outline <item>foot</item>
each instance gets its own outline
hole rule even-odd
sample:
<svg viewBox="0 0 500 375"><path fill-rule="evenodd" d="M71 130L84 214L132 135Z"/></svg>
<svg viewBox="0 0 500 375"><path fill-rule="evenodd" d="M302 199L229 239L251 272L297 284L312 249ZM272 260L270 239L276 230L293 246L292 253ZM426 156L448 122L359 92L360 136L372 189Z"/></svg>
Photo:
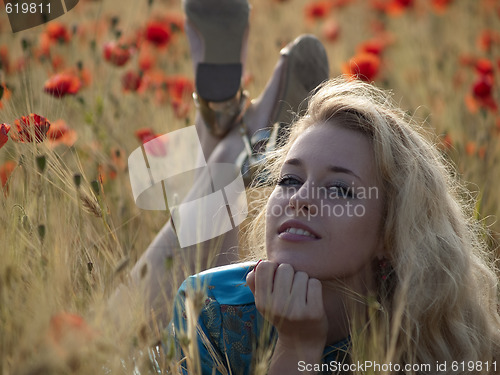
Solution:
<svg viewBox="0 0 500 375"><path fill-rule="evenodd" d="M278 123L285 127L293 121L296 115L302 114L308 108L305 100L319 84L328 79L329 75L329 67L326 52L320 41L312 35L301 35L280 51L281 56L271 77L261 95L253 101L244 119L251 135L263 128L273 126Z"/></svg>

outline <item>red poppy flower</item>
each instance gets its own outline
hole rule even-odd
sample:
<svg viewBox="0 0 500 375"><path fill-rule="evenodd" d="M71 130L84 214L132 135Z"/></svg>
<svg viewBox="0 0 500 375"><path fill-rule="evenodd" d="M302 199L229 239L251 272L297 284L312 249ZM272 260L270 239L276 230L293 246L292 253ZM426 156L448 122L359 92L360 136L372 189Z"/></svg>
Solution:
<svg viewBox="0 0 500 375"><path fill-rule="evenodd" d="M192 93L194 90L194 83L188 78L181 76L174 76L172 77L168 77L166 81L171 102L175 113L178 118L185 118L189 113L191 106L191 101Z"/></svg>
<svg viewBox="0 0 500 375"><path fill-rule="evenodd" d="M3 90L3 94L0 97L0 109L4 108L3 107L3 102L4 100L8 100L11 96L11 92L5 83L0 83L0 88L1 86Z"/></svg>
<svg viewBox="0 0 500 375"><path fill-rule="evenodd" d="M53 41L63 42L67 42L70 40L70 36L68 31L65 25L56 21L53 21L48 23L45 31L49 38Z"/></svg>
<svg viewBox="0 0 500 375"><path fill-rule="evenodd" d="M391 0L387 1L379 0L372 0L372 7L389 15L394 16L400 15L404 12L409 8L413 6L413 0Z"/></svg>
<svg viewBox="0 0 500 375"><path fill-rule="evenodd" d="M500 33L497 32L493 30L483 30L480 34L477 41L478 47L482 50L486 52L490 52L494 44L500 44Z"/></svg>
<svg viewBox="0 0 500 375"><path fill-rule="evenodd" d="M414 3L414 0L392 0L390 4L394 7L398 7L404 10L412 7Z"/></svg>
<svg viewBox="0 0 500 375"><path fill-rule="evenodd" d="M65 63L64 57L60 55L52 55L51 61L52 69L55 71L59 71L64 67Z"/></svg>
<svg viewBox="0 0 500 375"><path fill-rule="evenodd" d="M483 58L477 60L475 66L476 70L479 74L484 75L493 76L493 64L490 60Z"/></svg>
<svg viewBox="0 0 500 375"><path fill-rule="evenodd" d="M165 82L167 78L164 72L160 70L149 70L143 74L143 81L140 90L147 89L162 89L166 87L166 82Z"/></svg>
<svg viewBox="0 0 500 375"><path fill-rule="evenodd" d="M158 136L154 131L153 129L149 128L141 128L135 131L135 135L138 139L140 141L143 143Z"/></svg>
<svg viewBox="0 0 500 375"><path fill-rule="evenodd" d="M369 53L374 54L378 56L380 56L382 52L383 52L387 45L387 41L380 39L372 39L361 43L358 47L358 52L361 53Z"/></svg>
<svg viewBox="0 0 500 375"><path fill-rule="evenodd" d="M8 135L7 135L10 130L11 126L7 124L3 123L1 124L0 125L0 148L1 148L5 145L8 140Z"/></svg>
<svg viewBox="0 0 500 375"><path fill-rule="evenodd" d="M454 0L432 0L431 5L435 13L442 14L446 12L449 6L453 1Z"/></svg>
<svg viewBox="0 0 500 375"><path fill-rule="evenodd" d="M168 143L168 137L166 134L162 136L156 133L150 128L141 128L135 132L136 137L142 142L147 153L154 156L166 156L168 151L167 147Z"/></svg>
<svg viewBox="0 0 500 375"><path fill-rule="evenodd" d="M116 169L112 164L108 163L105 165L99 164L97 167L97 171L98 179L101 184L102 185L106 183L107 183L109 177L109 180L113 180L117 178L117 173Z"/></svg>
<svg viewBox="0 0 500 375"><path fill-rule="evenodd" d="M475 142L471 141L468 141L465 146L465 150L467 155L472 156L476 151L477 146Z"/></svg>
<svg viewBox="0 0 500 375"><path fill-rule="evenodd" d="M7 183L13 171L17 165L14 161L7 161L1 166L0 167L0 181L2 185L2 188L7 192L8 187Z"/></svg>
<svg viewBox="0 0 500 375"><path fill-rule="evenodd" d="M73 145L77 141L77 136L76 131L68 126L64 120L60 119L52 123L47 133L47 139L50 144L54 146L60 144L64 144L69 147Z"/></svg>
<svg viewBox="0 0 500 375"><path fill-rule="evenodd" d="M50 123L45 117L32 113L27 116L23 116L19 119L17 119L13 122L15 123L17 132L12 135L13 140L24 143L33 142L42 142L46 137L46 135L50 127Z"/></svg>
<svg viewBox="0 0 500 375"><path fill-rule="evenodd" d="M358 78L364 81L371 82L375 78L379 71L380 65L380 59L377 55L369 53L360 53L352 58L348 63L344 64L343 70L344 74L346 74L354 78Z"/></svg>
<svg viewBox="0 0 500 375"><path fill-rule="evenodd" d="M187 98L188 96L190 99L194 90L194 84L192 80L186 77L182 76L170 76L165 79L165 82L168 88L169 94L173 101L183 100Z"/></svg>
<svg viewBox="0 0 500 375"><path fill-rule="evenodd" d="M49 331L48 335L53 344L63 350L65 345L70 342L83 344L90 341L94 337L94 333L81 316L65 312L62 312L51 316Z"/></svg>
<svg viewBox="0 0 500 375"><path fill-rule="evenodd" d="M340 27L336 20L332 18L329 18L324 24L322 28L322 33L324 38L329 41L332 42L337 40L340 34Z"/></svg>
<svg viewBox="0 0 500 375"><path fill-rule="evenodd" d="M59 73L54 75L47 80L44 85L44 92L59 98L64 96L68 94L76 94L79 90L81 86L81 81L78 77L68 72L64 73Z"/></svg>
<svg viewBox="0 0 500 375"><path fill-rule="evenodd" d="M151 21L146 25L145 35L147 40L159 47L165 47L169 42L171 38L171 31L168 24L162 22L156 21Z"/></svg>
<svg viewBox="0 0 500 375"><path fill-rule="evenodd" d="M105 60L117 66L122 66L126 64L132 55L133 49L125 45L121 45L116 42L112 41L104 44L103 53Z"/></svg>
<svg viewBox="0 0 500 375"><path fill-rule="evenodd" d="M54 41L50 39L49 35L46 33L41 33L38 45L35 51L35 56L39 59L45 58L49 58L50 56L50 52L51 47L54 43Z"/></svg>
<svg viewBox="0 0 500 375"><path fill-rule="evenodd" d="M304 11L305 16L307 20L314 20L318 19L325 18L329 12L332 6L332 2L327 0L317 0L313 2L306 5Z"/></svg>
<svg viewBox="0 0 500 375"><path fill-rule="evenodd" d="M474 96L475 97L480 100L484 100L488 98L489 97L491 97L493 89L493 81L491 77L484 75L478 78L474 83L472 88Z"/></svg>
<svg viewBox="0 0 500 375"><path fill-rule="evenodd" d="M122 86L125 92L126 91L134 91L134 92L138 90L141 84L142 79L141 75L134 71L128 71L123 75L122 80Z"/></svg>
<svg viewBox="0 0 500 375"><path fill-rule="evenodd" d="M465 99L467 107L471 113L476 113L478 109L482 107L489 109L494 112L498 111L498 107L493 97L493 80L491 76L486 75L482 75L474 82L470 94L466 95Z"/></svg>
<svg viewBox="0 0 500 375"><path fill-rule="evenodd" d="M2 45L1 47L0 45L0 65L5 72L9 73L10 71L10 63L9 58L8 49L6 45Z"/></svg>
<svg viewBox="0 0 500 375"><path fill-rule="evenodd" d="M112 147L110 154L113 166L118 171L125 171L127 167L127 161L125 157L126 154L124 150L120 148L114 147L113 149Z"/></svg>
<svg viewBox="0 0 500 375"><path fill-rule="evenodd" d="M152 50L151 44L145 43L141 45L141 47L139 53L138 61L139 69L144 72L151 69L154 66L155 62L155 57Z"/></svg>

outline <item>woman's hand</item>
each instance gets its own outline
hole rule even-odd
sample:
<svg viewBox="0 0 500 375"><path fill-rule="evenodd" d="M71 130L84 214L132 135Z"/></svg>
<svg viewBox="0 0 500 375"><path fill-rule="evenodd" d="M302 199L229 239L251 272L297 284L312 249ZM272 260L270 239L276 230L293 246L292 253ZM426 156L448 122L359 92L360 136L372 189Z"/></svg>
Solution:
<svg viewBox="0 0 500 375"><path fill-rule="evenodd" d="M290 264L278 264L263 260L247 277L247 282L255 298L256 307L266 320L272 323L278 332L278 340L271 366L277 373L286 369L286 373L296 373L298 361L306 361L306 363L319 363L326 343L328 328L328 323L323 304L322 293L322 286L319 280L311 278L304 272L296 272ZM286 368L281 366L291 366Z"/></svg>

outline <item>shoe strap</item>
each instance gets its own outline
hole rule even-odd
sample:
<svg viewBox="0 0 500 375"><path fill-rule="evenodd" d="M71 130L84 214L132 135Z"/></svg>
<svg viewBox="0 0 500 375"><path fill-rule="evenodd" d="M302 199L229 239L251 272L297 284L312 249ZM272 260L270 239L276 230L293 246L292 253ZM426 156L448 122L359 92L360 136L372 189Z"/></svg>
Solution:
<svg viewBox="0 0 500 375"><path fill-rule="evenodd" d="M242 120L244 115L250 104L248 97L248 93L244 90L240 89L235 97L223 102L209 102L204 99L195 92L193 94L193 99L210 133L217 137L222 138Z"/></svg>

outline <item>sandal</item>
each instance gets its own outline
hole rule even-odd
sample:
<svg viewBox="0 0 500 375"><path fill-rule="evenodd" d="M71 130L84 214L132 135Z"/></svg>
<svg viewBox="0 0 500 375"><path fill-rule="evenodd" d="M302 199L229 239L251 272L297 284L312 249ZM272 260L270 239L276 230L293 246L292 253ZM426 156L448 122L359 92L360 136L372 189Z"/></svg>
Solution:
<svg viewBox="0 0 500 375"><path fill-rule="evenodd" d="M244 41L247 32L250 7L247 0L183 0L183 5L187 18L186 23L196 31L202 42L202 50L201 61L196 65L195 80L196 92L195 101L209 130L214 136L223 137L234 127L234 119L239 115L243 100L242 90L240 90L243 67L241 60Z"/></svg>
<svg viewBox="0 0 500 375"><path fill-rule="evenodd" d="M307 108L306 100L319 84L328 79L329 75L329 65L325 49L319 40L314 35L303 35L293 41L280 51L281 55L287 57L285 61L286 67L281 71L280 85L274 110L270 118L272 127L262 129L254 134L250 139L246 133L242 131L243 142L250 145L246 147L237 159L237 164L241 169L246 186L266 183L268 177L255 174L264 158L265 152L270 151L282 146L287 140L291 124L296 117L304 113Z"/></svg>
<svg viewBox="0 0 500 375"><path fill-rule="evenodd" d="M193 93L193 97L196 107L199 111L210 133L219 138L223 138L238 122L238 117L242 117L244 112L250 103L249 100L248 93L243 90L239 90L234 98L228 100L223 102L210 102L201 97L195 92Z"/></svg>

